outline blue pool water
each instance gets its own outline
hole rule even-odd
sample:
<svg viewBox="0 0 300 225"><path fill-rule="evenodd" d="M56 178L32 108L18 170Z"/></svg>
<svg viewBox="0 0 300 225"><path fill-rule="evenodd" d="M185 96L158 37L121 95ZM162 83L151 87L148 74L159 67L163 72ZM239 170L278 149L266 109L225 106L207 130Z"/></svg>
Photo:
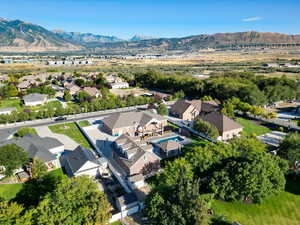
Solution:
<svg viewBox="0 0 300 225"><path fill-rule="evenodd" d="M164 139L162 139L156 142L158 144L169 141L173 140L174 141L179 142L184 140L184 139L178 136L174 137L172 137Z"/></svg>

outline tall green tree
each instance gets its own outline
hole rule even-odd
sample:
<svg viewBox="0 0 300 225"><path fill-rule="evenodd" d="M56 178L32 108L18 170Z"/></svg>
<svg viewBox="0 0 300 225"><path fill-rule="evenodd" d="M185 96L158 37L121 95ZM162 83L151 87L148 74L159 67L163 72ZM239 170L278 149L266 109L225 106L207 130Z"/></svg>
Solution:
<svg viewBox="0 0 300 225"><path fill-rule="evenodd" d="M65 89L63 97L66 102L71 101L72 97L70 93L70 91L66 90Z"/></svg>
<svg viewBox="0 0 300 225"><path fill-rule="evenodd" d="M1 147L0 148L0 165L4 166L5 167L4 174L8 176L13 175L13 171L25 165L28 161L28 154L25 150L14 144L8 144Z"/></svg>
<svg viewBox="0 0 300 225"><path fill-rule="evenodd" d="M217 128L213 125L201 119L197 119L194 123L193 128L197 131L204 134L204 135L208 136L212 138L217 138L219 136L219 132Z"/></svg>
<svg viewBox="0 0 300 225"><path fill-rule="evenodd" d="M32 135L37 135L37 133L35 129L30 127L23 127L25 128L21 128L16 132L15 136L20 137L22 137L29 134Z"/></svg>
<svg viewBox="0 0 300 225"><path fill-rule="evenodd" d="M218 197L228 201L237 200L251 200L255 202L261 202L266 197L272 194L276 194L284 190L285 182L284 172L276 160L272 158L276 156L265 153L257 153L244 157L232 158L222 161L218 169L213 172L209 181L209 190Z"/></svg>
<svg viewBox="0 0 300 225"><path fill-rule="evenodd" d="M164 188L156 189L150 193L146 201L145 212L151 224L156 225L174 225L178 224L183 225L201 225L208 224L208 211L210 207L210 203L212 196L208 195L200 195L199 190L200 190L199 181L196 180L194 181L187 177L185 172L181 169L179 178L175 184L168 186L164 186Z"/></svg>
<svg viewBox="0 0 300 225"><path fill-rule="evenodd" d="M163 115L168 115L169 111L168 113L168 109L165 104L161 103L158 105L157 112L158 114Z"/></svg>
<svg viewBox="0 0 300 225"><path fill-rule="evenodd" d="M33 209L33 220L32 224L45 225L66 224L64 225L79 224L89 224L106 225L110 218L110 205L103 192L100 192L96 184L89 177L83 176L69 179L67 178L57 185L55 191L48 193L40 203L36 209Z"/></svg>
<svg viewBox="0 0 300 225"><path fill-rule="evenodd" d="M30 170L32 178L37 179L44 177L47 174L48 170L48 169L44 162L36 158L34 158L30 164Z"/></svg>
<svg viewBox="0 0 300 225"><path fill-rule="evenodd" d="M14 202L2 201L0 201L0 224L5 225L19 224L20 225L20 219L22 216L21 214L23 213L24 209L22 206Z"/></svg>
<svg viewBox="0 0 300 225"><path fill-rule="evenodd" d="M278 154L281 158L286 159L289 163L290 168L294 169L295 170L299 168L300 166L300 135L297 133L291 133L283 140L279 147Z"/></svg>

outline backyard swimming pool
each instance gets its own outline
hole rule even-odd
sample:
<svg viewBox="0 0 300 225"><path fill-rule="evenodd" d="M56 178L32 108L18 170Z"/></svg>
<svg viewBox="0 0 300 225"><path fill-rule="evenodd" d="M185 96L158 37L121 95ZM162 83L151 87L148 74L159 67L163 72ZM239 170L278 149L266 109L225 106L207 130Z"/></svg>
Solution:
<svg viewBox="0 0 300 225"><path fill-rule="evenodd" d="M155 143L159 144L169 141L173 141L180 142L184 140L184 139L179 136L174 136L176 137L170 137L165 139L161 139L155 142Z"/></svg>

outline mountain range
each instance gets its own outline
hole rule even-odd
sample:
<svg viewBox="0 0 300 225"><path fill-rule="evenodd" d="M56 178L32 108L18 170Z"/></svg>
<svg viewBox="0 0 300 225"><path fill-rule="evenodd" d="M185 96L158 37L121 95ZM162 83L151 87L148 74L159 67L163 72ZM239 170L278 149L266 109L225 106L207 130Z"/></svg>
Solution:
<svg viewBox="0 0 300 225"><path fill-rule="evenodd" d="M136 35L129 40L124 40L120 38L113 36L98 35L90 33L68 32L60 30L49 31L41 26L19 20L14 20L0 19L0 52L50 52L54 51L65 52L73 51L92 52L127 52L125 53L134 52L158 51L179 50L190 51L205 48L211 48L230 47L243 44L258 44L279 43L300 44L300 35L290 35L278 33L249 31L247 32L225 33L219 33L210 35L204 34L180 38L157 38L139 35Z"/></svg>

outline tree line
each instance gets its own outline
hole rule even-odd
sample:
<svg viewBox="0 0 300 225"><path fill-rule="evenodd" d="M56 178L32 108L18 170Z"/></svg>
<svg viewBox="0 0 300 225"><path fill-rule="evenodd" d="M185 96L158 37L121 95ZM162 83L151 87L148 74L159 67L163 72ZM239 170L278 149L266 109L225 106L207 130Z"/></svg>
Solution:
<svg viewBox="0 0 300 225"><path fill-rule="evenodd" d="M252 105L261 106L283 100L291 100L300 97L300 89L298 83L294 80L290 79L285 76L278 78L271 78L256 75L252 72L228 72L216 74L205 80L201 80L191 77L179 75L165 75L156 71L148 71L144 73L136 73L134 79L138 86L154 89L163 90L167 92L174 93L181 90L184 91L185 95L190 98L200 98L204 96L210 96L223 102L233 97L237 97L242 101Z"/></svg>

